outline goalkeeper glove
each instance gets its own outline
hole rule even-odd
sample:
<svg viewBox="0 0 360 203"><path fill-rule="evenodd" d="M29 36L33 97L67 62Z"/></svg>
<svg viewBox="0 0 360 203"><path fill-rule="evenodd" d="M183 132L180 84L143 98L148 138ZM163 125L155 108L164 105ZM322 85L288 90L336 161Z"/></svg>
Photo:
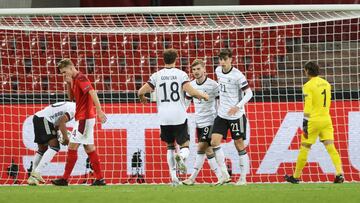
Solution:
<svg viewBox="0 0 360 203"><path fill-rule="evenodd" d="M303 128L304 136L307 140L308 136L308 120L304 119L303 120Z"/></svg>

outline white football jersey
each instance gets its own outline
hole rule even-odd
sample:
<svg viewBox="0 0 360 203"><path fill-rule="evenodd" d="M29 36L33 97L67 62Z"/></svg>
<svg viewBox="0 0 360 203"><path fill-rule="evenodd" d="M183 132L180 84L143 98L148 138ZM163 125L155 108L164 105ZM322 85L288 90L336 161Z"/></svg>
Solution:
<svg viewBox="0 0 360 203"><path fill-rule="evenodd" d="M226 119L231 120L239 119L245 113L245 109L243 106L234 116L228 116L228 112L230 108L236 106L240 101L244 95L243 90L248 87L248 83L245 76L237 69L233 67L231 69L228 73L224 73L221 66L218 66L215 71L218 79L219 87L219 95L220 99L218 110L218 115L222 118Z"/></svg>
<svg viewBox="0 0 360 203"><path fill-rule="evenodd" d="M191 81L191 86L199 91L207 93L209 95L209 99L208 101L202 100L196 99L198 98L193 98L193 101L195 109L195 120L196 126L197 128L201 128L212 125L216 116L216 99L219 95L218 83L210 78L206 78L202 84L198 84L195 80Z"/></svg>
<svg viewBox="0 0 360 203"><path fill-rule="evenodd" d="M160 125L179 125L184 123L187 118L187 115L184 98L184 92L182 86L187 82L189 82L189 78L187 74L183 71L176 68L163 68L163 69L151 75L148 83L156 92L156 97L158 114L160 118Z"/></svg>
<svg viewBox="0 0 360 203"><path fill-rule="evenodd" d="M58 102L48 106L42 110L37 112L35 115L39 117L43 117L49 122L54 124L60 117L66 113L68 113L70 116L70 120L74 118L76 108L76 104L73 102Z"/></svg>

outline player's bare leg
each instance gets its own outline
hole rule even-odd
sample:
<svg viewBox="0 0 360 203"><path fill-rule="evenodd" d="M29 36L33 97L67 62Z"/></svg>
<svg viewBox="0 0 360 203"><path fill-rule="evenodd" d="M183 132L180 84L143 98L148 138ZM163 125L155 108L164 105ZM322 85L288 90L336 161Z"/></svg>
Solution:
<svg viewBox="0 0 360 203"><path fill-rule="evenodd" d="M234 143L239 155L240 173L240 177L238 181L237 180L236 185L246 185L247 181L246 180L246 175L249 171L249 157L246 151L246 147L243 139L241 138L237 140L234 140Z"/></svg>
<svg viewBox="0 0 360 203"><path fill-rule="evenodd" d="M211 139L211 145L215 154L215 157L218 164L221 170L222 176L222 180L215 184L216 185L221 185L225 183L227 183L231 181L230 176L228 173L227 168L225 162L225 156L223 151L220 145L223 138L223 135L217 133L213 133Z"/></svg>

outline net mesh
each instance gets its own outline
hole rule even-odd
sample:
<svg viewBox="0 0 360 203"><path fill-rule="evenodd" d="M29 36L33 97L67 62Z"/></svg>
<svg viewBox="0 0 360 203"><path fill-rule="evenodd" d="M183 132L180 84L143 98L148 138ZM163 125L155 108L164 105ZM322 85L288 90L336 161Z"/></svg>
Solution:
<svg viewBox="0 0 360 203"><path fill-rule="evenodd" d="M331 83L333 96L331 111L335 130L335 144L342 158L346 180L359 181L360 160L358 155L360 142L358 126L360 117L359 106L359 44L360 34L359 23L360 11L291 12L227 12L192 14L186 13L174 13L79 15L0 15L1 66L0 101L0 184L25 183L37 147L33 142L32 116L35 112L56 101L66 100L63 78L56 70L56 63L63 58L71 58L79 70L87 75L97 91L108 118L107 124L96 124L95 139L107 183L166 183L170 181L166 157L166 146L160 141L159 128L155 104L143 105L136 100L136 90L146 82L151 74L163 67L162 54L165 48L176 48L180 54L176 65L190 74L189 64L196 58L205 59L208 77L214 78L214 70L218 64L217 55L222 48L231 48L233 52L233 65L243 72L255 94L253 99L247 106L249 145L248 150L251 162L251 169L248 182L282 182L284 173L291 174L294 168L299 147L303 109L301 87L307 81L302 70L303 63L310 60L316 61L322 68L321 75ZM309 163L304 170L303 180L307 182L332 181L334 169L325 150L318 141L309 154ZM91 168L86 160L86 153L80 149L79 158L71 178L72 183L83 183L92 180ZM67 148L63 146L52 162L42 173L47 180L63 174ZM231 140L227 139L223 146L232 177L235 182L239 175L239 158ZM183 180L192 172L195 161L196 148L195 127L191 107L190 112L191 155L187 161L188 175L179 175ZM196 181L208 183L215 181L215 177L206 162Z"/></svg>

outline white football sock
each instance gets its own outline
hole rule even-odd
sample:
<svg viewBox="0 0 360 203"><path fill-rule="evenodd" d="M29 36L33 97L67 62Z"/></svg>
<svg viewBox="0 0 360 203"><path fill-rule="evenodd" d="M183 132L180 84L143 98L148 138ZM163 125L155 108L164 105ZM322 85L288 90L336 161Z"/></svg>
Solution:
<svg viewBox="0 0 360 203"><path fill-rule="evenodd" d="M185 161L188 157L190 153L190 151L188 147L184 147L182 148L181 148L179 152L179 156Z"/></svg>
<svg viewBox="0 0 360 203"><path fill-rule="evenodd" d="M33 173L34 172L40 161L42 159L43 153L41 153L37 151L34 157L32 169Z"/></svg>
<svg viewBox="0 0 360 203"><path fill-rule="evenodd" d="M171 178L176 177L176 170L175 153L175 149L168 149L167 152L167 162L168 164L171 177Z"/></svg>
<svg viewBox="0 0 360 203"><path fill-rule="evenodd" d="M240 151L239 154L240 171L241 178L244 180L246 179L246 175L249 171L249 157L246 151L247 150L242 150L244 151Z"/></svg>
<svg viewBox="0 0 360 203"><path fill-rule="evenodd" d="M38 165L35 169L35 172L39 173L42 172L43 169L48 165L55 155L56 155L57 151L50 147L50 148L47 149L47 150L44 154Z"/></svg>
<svg viewBox="0 0 360 203"><path fill-rule="evenodd" d="M222 174L227 175L228 175L227 169L225 161L225 156L223 151L221 147L222 146L217 146L219 147L213 147L213 150L215 154L215 158L219 166L222 173Z"/></svg>
<svg viewBox="0 0 360 203"><path fill-rule="evenodd" d="M198 152L196 158L196 160L193 173L191 175L189 178L193 180L195 180L198 175L200 171L203 166L205 159L205 153L203 152Z"/></svg>
<svg viewBox="0 0 360 203"><path fill-rule="evenodd" d="M222 176L221 170L220 169L216 161L215 157L211 157L210 159L208 156L208 162L212 171L214 172L218 180L220 180Z"/></svg>

